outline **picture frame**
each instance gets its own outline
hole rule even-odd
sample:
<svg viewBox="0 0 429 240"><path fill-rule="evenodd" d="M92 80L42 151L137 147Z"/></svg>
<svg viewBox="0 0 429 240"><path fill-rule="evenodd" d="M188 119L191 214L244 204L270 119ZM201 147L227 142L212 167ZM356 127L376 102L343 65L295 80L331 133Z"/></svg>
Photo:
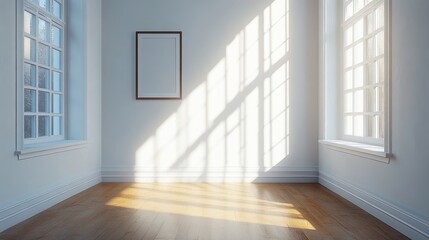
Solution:
<svg viewBox="0 0 429 240"><path fill-rule="evenodd" d="M136 31L136 100L157 100L182 99L182 31Z"/></svg>

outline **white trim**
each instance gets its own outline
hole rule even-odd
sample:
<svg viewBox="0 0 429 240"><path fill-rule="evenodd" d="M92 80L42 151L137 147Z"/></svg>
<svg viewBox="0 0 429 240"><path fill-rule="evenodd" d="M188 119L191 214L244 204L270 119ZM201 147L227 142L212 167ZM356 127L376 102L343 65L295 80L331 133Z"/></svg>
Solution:
<svg viewBox="0 0 429 240"><path fill-rule="evenodd" d="M384 147L379 146L346 141L340 140L319 140L319 143L326 145L329 149L346 153L359 156L370 159L386 163L389 163L391 156L393 155L384 151Z"/></svg>
<svg viewBox="0 0 429 240"><path fill-rule="evenodd" d="M166 169L159 169L136 167L102 167L101 174L103 182L249 182L294 183L318 183L318 167L298 167L294 168L288 167L260 168L242 168L238 167L234 168L228 167L227 169L221 168L212 168L205 172L199 168L191 168L170 170Z"/></svg>
<svg viewBox="0 0 429 240"><path fill-rule="evenodd" d="M365 190L341 180L333 176L329 176L328 174L320 172L319 177L319 183L353 203L385 223L412 239L429 239L429 222L424 220L405 210L400 207L381 199L381 198L365 191Z"/></svg>
<svg viewBox="0 0 429 240"><path fill-rule="evenodd" d="M50 190L46 192L15 204L15 205L0 209L0 232L1 232L41 212L66 199L91 187L101 182L101 178L98 172L82 178L74 180L69 183Z"/></svg>
<svg viewBox="0 0 429 240"><path fill-rule="evenodd" d="M25 148L16 151L15 154L18 155L18 159L22 160L23 159L33 158L35 157L58 153L61 152L68 151L85 147L87 145L87 141L77 140L63 140L65 141L60 141L48 143L28 145L25 145Z"/></svg>

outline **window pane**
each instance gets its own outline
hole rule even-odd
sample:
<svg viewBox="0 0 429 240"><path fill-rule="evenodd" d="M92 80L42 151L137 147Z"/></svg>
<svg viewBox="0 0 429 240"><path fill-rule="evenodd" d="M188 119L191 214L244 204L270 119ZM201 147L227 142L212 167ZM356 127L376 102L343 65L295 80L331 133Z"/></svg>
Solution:
<svg viewBox="0 0 429 240"><path fill-rule="evenodd" d="M376 55L378 56L382 54L384 54L384 33L383 31L379 33L376 36Z"/></svg>
<svg viewBox="0 0 429 240"><path fill-rule="evenodd" d="M55 49L53 49L52 52L52 64L54 68L61 69L62 67L62 53L59 51Z"/></svg>
<svg viewBox="0 0 429 240"><path fill-rule="evenodd" d="M35 138L36 136L36 130L35 124L36 126L36 117L34 116L24 116L24 138Z"/></svg>
<svg viewBox="0 0 429 240"><path fill-rule="evenodd" d="M35 36L36 31L36 27L35 25L36 19L35 15L27 11L25 11L24 14L24 32L33 36Z"/></svg>
<svg viewBox="0 0 429 240"><path fill-rule="evenodd" d="M351 44L353 40L353 29L354 28L350 27L345 31L345 36L344 34L345 40L345 46L347 46Z"/></svg>
<svg viewBox="0 0 429 240"><path fill-rule="evenodd" d="M367 107L367 112L371 112L369 113L375 112L377 111L376 107L376 103L375 101L376 97L376 93L375 88L377 87L369 87L366 89Z"/></svg>
<svg viewBox="0 0 429 240"><path fill-rule="evenodd" d="M39 22L38 26L39 36L38 35L39 39L40 39L44 41L49 42L50 38L50 31L49 33L50 28L50 24L42 19L39 18Z"/></svg>
<svg viewBox="0 0 429 240"><path fill-rule="evenodd" d="M363 115L358 115L354 117L354 136L364 137L363 136Z"/></svg>
<svg viewBox="0 0 429 240"><path fill-rule="evenodd" d="M353 1L351 1L345 8L345 20L349 19L353 14Z"/></svg>
<svg viewBox="0 0 429 240"><path fill-rule="evenodd" d="M24 83L25 85L35 87L36 85L36 66L31 64L25 63L24 64Z"/></svg>
<svg viewBox="0 0 429 240"><path fill-rule="evenodd" d="M354 88L358 88L363 86L364 79L363 78L363 66L360 66L354 69Z"/></svg>
<svg viewBox="0 0 429 240"><path fill-rule="evenodd" d="M358 44L354 47L354 64L358 64L363 62L363 44L362 42Z"/></svg>
<svg viewBox="0 0 429 240"><path fill-rule="evenodd" d="M375 12L376 16L376 29L378 29L384 26L384 5L382 4L381 3L380 7L377 8Z"/></svg>
<svg viewBox="0 0 429 240"><path fill-rule="evenodd" d="M344 103L344 109L345 113L349 113L353 111L353 92L348 92L345 94Z"/></svg>
<svg viewBox="0 0 429 240"><path fill-rule="evenodd" d="M50 0L39 0L39 6L43 8L48 11L49 11L50 8L49 5Z"/></svg>
<svg viewBox="0 0 429 240"><path fill-rule="evenodd" d="M35 40L31 39L27 37L25 37L24 40L24 58L32 61L36 61L36 44Z"/></svg>
<svg viewBox="0 0 429 240"><path fill-rule="evenodd" d="M363 36L363 20L362 18L354 24L354 41L356 41L362 38Z"/></svg>
<svg viewBox="0 0 429 240"><path fill-rule="evenodd" d="M39 137L48 136L50 135L50 117L48 116L39 116L38 119L38 135Z"/></svg>
<svg viewBox="0 0 429 240"><path fill-rule="evenodd" d="M356 13L364 7L364 0L354 0L355 4L355 7L354 12Z"/></svg>
<svg viewBox="0 0 429 240"><path fill-rule="evenodd" d="M61 19L62 17L61 10L62 6L61 8L61 3L58 2L54 0L53 3L52 10L52 14L57 17Z"/></svg>
<svg viewBox="0 0 429 240"><path fill-rule="evenodd" d="M366 120L367 129L366 136L369 137L375 138L377 137L376 128L376 124L377 126L375 119L378 117L374 116L365 116Z"/></svg>
<svg viewBox="0 0 429 240"><path fill-rule="evenodd" d="M384 59L381 59L377 61L378 67L378 71L379 77L378 75L379 82L383 82L385 79L385 72Z"/></svg>
<svg viewBox="0 0 429 240"><path fill-rule="evenodd" d="M344 127L344 134L347 135L352 135L353 133L353 117L351 116L345 116Z"/></svg>
<svg viewBox="0 0 429 240"><path fill-rule="evenodd" d="M367 34L371 34L375 29L375 14L376 13L372 12L371 13L367 15Z"/></svg>
<svg viewBox="0 0 429 240"><path fill-rule="evenodd" d="M374 58L376 56L375 47L375 37L370 37L367 41L367 60Z"/></svg>
<svg viewBox="0 0 429 240"><path fill-rule="evenodd" d="M354 112L363 112L363 89L355 91L354 96Z"/></svg>
<svg viewBox="0 0 429 240"><path fill-rule="evenodd" d="M49 92L38 91L38 112L42 112L49 113L50 111L50 96Z"/></svg>
<svg viewBox="0 0 429 240"><path fill-rule="evenodd" d="M56 117L52 117L52 135L56 135L57 136L62 134L62 117L60 117L54 116Z"/></svg>
<svg viewBox="0 0 429 240"><path fill-rule="evenodd" d="M52 112L54 113L58 113L56 114L62 113L62 95L60 94L53 94L53 105L52 103L53 107L52 106L53 110Z"/></svg>
<svg viewBox="0 0 429 240"><path fill-rule="evenodd" d="M50 62L49 57L50 57L49 50L49 46L43 44L39 44L38 47L38 61L39 63L44 65L49 66Z"/></svg>
<svg viewBox="0 0 429 240"><path fill-rule="evenodd" d="M34 90L28 89L24 89L24 111L27 112L36 112L36 91Z"/></svg>
<svg viewBox="0 0 429 240"><path fill-rule="evenodd" d="M344 88L345 90L349 90L349 89L353 88L353 70L350 70L346 72L345 75Z"/></svg>
<svg viewBox="0 0 429 240"><path fill-rule="evenodd" d="M40 67L39 66L38 79L38 87L41 88L50 89L50 86L49 69L44 68Z"/></svg>
<svg viewBox="0 0 429 240"><path fill-rule="evenodd" d="M53 78L52 83L52 90L55 91L62 91L62 74L59 72L53 71L52 78Z"/></svg>
<svg viewBox="0 0 429 240"><path fill-rule="evenodd" d="M345 67L349 67L352 66L353 62L353 54L352 50L354 49L351 48L347 50L346 49L345 58Z"/></svg>
<svg viewBox="0 0 429 240"><path fill-rule="evenodd" d="M52 26L51 32L52 38L52 42L54 46L58 47L62 47L62 29L59 28L55 26Z"/></svg>
<svg viewBox="0 0 429 240"><path fill-rule="evenodd" d="M372 84L377 83L378 78L376 77L377 73L377 67L376 62L372 62L367 65L367 78L368 84Z"/></svg>

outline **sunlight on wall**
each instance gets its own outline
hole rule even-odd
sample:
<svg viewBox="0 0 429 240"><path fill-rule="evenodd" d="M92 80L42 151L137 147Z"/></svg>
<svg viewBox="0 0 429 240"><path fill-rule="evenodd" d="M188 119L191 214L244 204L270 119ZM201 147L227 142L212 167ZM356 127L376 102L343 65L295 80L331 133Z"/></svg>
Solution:
<svg viewBox="0 0 429 240"><path fill-rule="evenodd" d="M257 193L251 195L239 192L245 188L252 188L251 184L247 186L239 185L228 185L228 187L220 185L212 185L204 183L196 185L184 184L135 184L122 190L118 197L114 197L107 202L106 205L115 207L119 207L163 213L206 218L237 222L258 224L309 230L317 230L302 214L293 204L281 202L259 199Z"/></svg>
<svg viewBox="0 0 429 240"><path fill-rule="evenodd" d="M156 171L165 171L173 169L198 172L203 176L207 172L214 169L225 171L234 168L246 177L246 169L257 169L257 171L267 171L281 162L289 155L289 54L289 0L275 0L250 21L243 29L237 33L226 47L224 57L220 59L207 75L207 79L198 86L182 100L181 106L164 121L153 136L146 140L136 152L135 166Z"/></svg>

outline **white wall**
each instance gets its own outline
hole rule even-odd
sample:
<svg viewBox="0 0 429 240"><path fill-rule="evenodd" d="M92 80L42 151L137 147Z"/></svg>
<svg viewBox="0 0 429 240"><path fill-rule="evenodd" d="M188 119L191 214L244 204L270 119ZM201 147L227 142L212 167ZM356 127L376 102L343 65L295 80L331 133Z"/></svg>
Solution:
<svg viewBox="0 0 429 240"><path fill-rule="evenodd" d="M16 138L15 132L16 126L15 104L16 100L16 73L15 69L16 63L15 51L16 47L15 35L16 31L16 0L3 1L0 10L0 30L2 34L0 38L0 109L1 115L0 136L0 231L44 209L100 181L99 173L101 164L101 36L101 1L83 1L83 10L87 12L79 15L83 16L90 16L82 21L81 31L72 37L81 37L83 45L86 50L81 69L81 75L86 81L84 88L86 90L83 96L86 112L81 115L87 127L87 137L88 143L84 148L25 160L18 160L14 154Z"/></svg>
<svg viewBox="0 0 429 240"><path fill-rule="evenodd" d="M254 181L317 181L317 72L318 68L317 37L318 1L287 0L265 1L253 0L249 1L229 0L210 1L136 0L119 1L115 0L103 0L103 22L103 103L102 107L103 123L103 158L102 175L106 181ZM183 30L183 100L172 100L135 101L135 32L146 30ZM270 24L272 19L271 43L273 48L279 43L287 44L286 37L290 36L290 51L272 49L272 64L264 58L271 52L264 45L269 46L269 35L263 37Z"/></svg>
<svg viewBox="0 0 429 240"><path fill-rule="evenodd" d="M429 239L429 192L428 188L429 180L429 157L427 151L429 144L428 138L429 134L429 109L427 105L429 101L429 70L428 66L429 60L429 29L427 25L429 18L427 12L429 8L429 1L423 0L404 1L400 0L392 0L392 28L391 32L392 46L391 50L392 58L392 148L394 158L387 164L330 150L320 144L319 159L321 183L340 193L410 236L416 239L423 238L424 234L416 233L419 231L424 232ZM405 225L410 225L418 230L413 230ZM389 217L385 213L393 215Z"/></svg>

